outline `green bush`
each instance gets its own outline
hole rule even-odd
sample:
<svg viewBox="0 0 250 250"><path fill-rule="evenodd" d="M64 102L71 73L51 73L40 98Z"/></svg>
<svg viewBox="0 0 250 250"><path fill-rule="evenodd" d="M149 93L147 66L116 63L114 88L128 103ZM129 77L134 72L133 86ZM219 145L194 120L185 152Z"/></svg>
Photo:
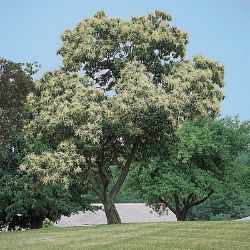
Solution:
<svg viewBox="0 0 250 250"><path fill-rule="evenodd" d="M43 222L43 228L49 228L54 226L54 223L47 218L45 218L45 220Z"/></svg>
<svg viewBox="0 0 250 250"><path fill-rule="evenodd" d="M213 221L224 221L231 220L231 219L230 215L221 213L219 214L217 214L213 216L211 216L210 220Z"/></svg>

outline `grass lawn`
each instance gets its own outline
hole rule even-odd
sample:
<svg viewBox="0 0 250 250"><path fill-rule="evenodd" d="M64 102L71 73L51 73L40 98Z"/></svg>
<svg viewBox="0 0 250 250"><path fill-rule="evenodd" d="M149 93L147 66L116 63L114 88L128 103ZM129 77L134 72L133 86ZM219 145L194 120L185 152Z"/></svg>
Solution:
<svg viewBox="0 0 250 250"><path fill-rule="evenodd" d="M178 222L135 224L109 225L81 227L56 228L24 231L20 232L4 232L0 233L0 249L22 250L35 249L102 249L104 250L109 249L202 249L233 249L237 250L242 249L250 249L250 222L245 222L241 221L239 222Z"/></svg>

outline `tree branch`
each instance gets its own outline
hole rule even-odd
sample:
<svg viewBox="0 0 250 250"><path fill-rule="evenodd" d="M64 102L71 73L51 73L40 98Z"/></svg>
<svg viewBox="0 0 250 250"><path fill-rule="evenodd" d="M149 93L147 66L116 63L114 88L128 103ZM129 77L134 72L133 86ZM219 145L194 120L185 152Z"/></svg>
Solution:
<svg viewBox="0 0 250 250"><path fill-rule="evenodd" d="M110 179L109 181L109 177L105 171L104 166L104 150L103 148L102 153L100 157L98 157L98 169L101 180L103 184L104 188L108 186Z"/></svg>
<svg viewBox="0 0 250 250"><path fill-rule="evenodd" d="M101 191L96 184L96 182L92 174L92 172L91 168L89 168L88 173L89 179L92 187L94 191L100 199L103 203L104 198L103 195Z"/></svg>
<svg viewBox="0 0 250 250"><path fill-rule="evenodd" d="M194 206L198 205L202 203L210 197L214 192L215 191L210 191L204 198L195 202L191 203L189 208L193 207Z"/></svg>
<svg viewBox="0 0 250 250"><path fill-rule="evenodd" d="M122 169L121 173L118 179L112 189L111 193L111 197L114 198L116 196L125 180L129 171L129 169L131 165L132 161L133 161L136 154L136 152L139 146L139 141L140 140L136 139L129 154L127 158L127 160L123 168Z"/></svg>
<svg viewBox="0 0 250 250"><path fill-rule="evenodd" d="M159 199L159 201L163 203L175 214L176 212L176 210L165 200L163 196L160 196Z"/></svg>
<svg viewBox="0 0 250 250"><path fill-rule="evenodd" d="M116 165L121 169L124 167L122 165L121 162L119 162L118 157L118 151L116 146L114 145L116 144L112 144L113 156L113 160Z"/></svg>
<svg viewBox="0 0 250 250"><path fill-rule="evenodd" d="M181 209L180 204L180 200L178 195L175 191L174 194L173 194L176 206L176 212L179 213Z"/></svg>
<svg viewBox="0 0 250 250"><path fill-rule="evenodd" d="M194 203L195 197L196 196L192 193L190 194L189 194L186 200L184 198L183 203L185 206L185 207L190 208L190 205L193 201Z"/></svg>

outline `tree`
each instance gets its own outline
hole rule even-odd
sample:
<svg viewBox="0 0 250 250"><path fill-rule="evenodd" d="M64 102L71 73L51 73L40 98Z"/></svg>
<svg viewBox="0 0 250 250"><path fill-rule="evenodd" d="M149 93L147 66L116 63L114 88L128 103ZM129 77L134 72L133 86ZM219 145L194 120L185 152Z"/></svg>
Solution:
<svg viewBox="0 0 250 250"><path fill-rule="evenodd" d="M178 131L179 145L176 153L169 159L163 159L159 157L151 161L148 168L138 167L134 174L137 178L142 195L145 201L160 213L164 213L169 209L176 215L177 220L184 221L190 209L204 202L214 193L219 193L226 184L228 188L228 178L233 178L232 174L228 176L233 166L237 172L239 169L233 164L239 153L247 149L250 137L250 124L247 122L240 122L236 119L231 119L227 118L218 120L204 118L194 122L186 121L183 126Z"/></svg>
<svg viewBox="0 0 250 250"><path fill-rule="evenodd" d="M22 67L25 65L20 63L15 63L2 58L0 58L0 83L1 81L0 90L0 101L1 117L2 119L3 113L7 113L14 112L19 109L23 104L28 93L33 90L33 82L30 73L33 73L28 69L32 68L27 68L27 73Z"/></svg>
<svg viewBox="0 0 250 250"><path fill-rule="evenodd" d="M23 107L23 103L28 93L33 90L33 82L29 74L25 73L23 69L23 64L17 64L2 58L0 58L0 132L0 183L1 187L0 192L1 201L0 208L0 228L6 226L7 222L6 218L7 216L5 209L9 204L10 196L11 191L6 181L7 180L6 176L15 173L18 169L16 164L22 156L23 152L15 151L15 150L20 142L19 138L15 133L21 129L21 107Z"/></svg>
<svg viewBox="0 0 250 250"><path fill-rule="evenodd" d="M63 68L54 72L48 72L38 81L36 87L40 94L30 94L28 104L35 116L26 129L27 136L40 145L44 145L42 152L33 148L34 153L28 156L22 166L25 171L44 173L44 182L55 181L62 181L67 184L67 176L71 173L82 173L103 204L108 224L120 223L121 221L114 204L114 200L123 184L129 172L133 162L143 160L165 148L164 154L170 154L176 138L175 131L186 117L192 119L197 116L216 115L219 110L219 104L223 97L221 90L223 86L223 66L216 62L210 61L201 56L195 57L193 61L184 60L185 48L187 41L187 34L170 25L170 16L164 12L156 11L145 16L139 17L133 17L130 21L108 18L104 12L99 12L91 19L85 19L77 25L73 31L66 30L62 36L63 45L58 53L62 55L64 64ZM115 181L113 173L119 173ZM71 158L65 163L64 158ZM117 167L117 171L112 170Z"/></svg>
<svg viewBox="0 0 250 250"><path fill-rule="evenodd" d="M40 228L45 217L54 221L59 219L61 215L69 215L73 212L88 209L90 201L87 199L84 185L79 186L76 179L67 192L62 185L56 184L44 185L37 175L26 174L20 171L19 166L22 160L28 152L28 147L22 132L24 120L28 118L30 114L25 106L25 100L30 91L34 91L34 84L31 76L32 72L32 68L29 63L28 67L22 64L18 64L1 58L0 63L0 86L1 90L0 95L0 132L0 201L0 229L5 228L12 230L24 228Z"/></svg>
<svg viewBox="0 0 250 250"><path fill-rule="evenodd" d="M77 186L73 187L69 190L65 190L64 186L56 184L45 185L37 178L27 175L23 175L11 172L1 172L0 185L1 190L0 195L1 202L0 207L0 219L1 217L0 230L8 227L8 230L33 229L41 228L46 217L52 221L56 221L61 218L61 215L69 216L73 213L77 213L79 211L91 210L90 204L90 198L86 194L85 187L81 186L82 187Z"/></svg>
<svg viewBox="0 0 250 250"><path fill-rule="evenodd" d="M229 168L226 174L226 179L223 186L221 191L215 194L208 200L200 205L196 207L191 209L187 217L190 220L230 220L240 219L250 215L250 199L249 195L250 189L249 181L250 175L250 153L245 152L240 154L240 155L236 160L231 168Z"/></svg>

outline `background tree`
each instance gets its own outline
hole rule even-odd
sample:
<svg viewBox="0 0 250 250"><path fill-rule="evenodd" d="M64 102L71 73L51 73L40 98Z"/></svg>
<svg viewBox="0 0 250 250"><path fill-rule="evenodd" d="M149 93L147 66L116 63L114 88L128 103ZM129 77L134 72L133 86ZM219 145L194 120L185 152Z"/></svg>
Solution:
<svg viewBox="0 0 250 250"><path fill-rule="evenodd" d="M5 209L9 204L11 190L8 187L7 179L6 175L19 171L16 164L23 156L23 154L17 150L17 145L20 144L20 138L16 135L17 131L20 131L22 122L21 121L22 114L20 112L22 106L23 108L23 103L27 95L30 91L34 90L32 78L27 74L26 74L22 68L23 64L18 64L1 58L0 61L0 180L1 186L0 193L1 197L0 212L0 226L6 226L7 220L6 222L7 213Z"/></svg>
<svg viewBox="0 0 250 250"><path fill-rule="evenodd" d="M0 95L0 133L0 206L0 230L7 227L9 231L18 228L40 228L45 217L54 221L60 218L61 215L69 215L73 212L77 212L80 210L85 210L89 205L89 201L86 196L85 187L77 185L77 178L74 182L74 188L72 184L69 190L65 191L63 185L53 184L46 185L35 175L28 175L20 171L19 166L23 158L28 153L28 148L22 130L24 119L29 118L30 114L25 107L25 100L29 92L34 90L34 85L31 75L33 72L32 65L24 65L1 59L0 62L0 86L1 90Z"/></svg>
<svg viewBox="0 0 250 250"><path fill-rule="evenodd" d="M229 170L234 166L236 172L240 170L234 163L234 161L240 152L247 149L250 137L250 127L248 122L240 122L236 119L226 119L216 120L205 118L194 122L186 121L183 126L178 132L179 144L177 151L170 159L165 159L157 158L151 161L148 168L138 167L134 174L137 178L142 195L145 201L160 213L164 213L169 209L176 215L177 219L182 221L186 219L187 213L191 208L204 202L214 193L220 192L224 185L229 188L228 179L235 178Z"/></svg>
<svg viewBox="0 0 250 250"><path fill-rule="evenodd" d="M228 169L228 173L226 175L226 179L223 186L222 190L219 192L214 194L211 198L200 205L191 209L187 216L188 220L231 220L240 219L245 217L250 216L250 195L249 197L250 189L249 183L250 173L250 152L246 153L242 153L236 160L232 168Z"/></svg>
<svg viewBox="0 0 250 250"><path fill-rule="evenodd" d="M176 129L186 117L192 119L197 116L216 115L219 110L219 104L223 97L221 90L223 86L223 67L216 62L210 61L201 56L195 57L193 61L181 60L185 53L185 46L187 42L187 34L170 25L170 16L164 12L156 11L145 16L135 17L128 21L109 18L103 12L99 12L91 19L85 19L77 25L73 31L66 30L62 36L63 45L58 53L63 56L64 66L60 71L46 73L37 83L36 87L39 91L38 95L29 95L29 106L35 116L26 129L28 137L44 146L42 151L37 151L33 149L35 153L27 157L22 167L27 171L45 173L44 181L64 181L67 185L67 177L69 173L82 173L103 204L108 223L120 223L121 221L114 205L114 201L128 174L132 163L136 160L144 160L155 153L159 153L162 148L167 149L163 153L169 155L174 145ZM73 160L66 162L60 159L60 155ZM117 179L113 181L114 173L118 173ZM117 167L117 171L112 170ZM56 163L59 159L60 164Z"/></svg>

